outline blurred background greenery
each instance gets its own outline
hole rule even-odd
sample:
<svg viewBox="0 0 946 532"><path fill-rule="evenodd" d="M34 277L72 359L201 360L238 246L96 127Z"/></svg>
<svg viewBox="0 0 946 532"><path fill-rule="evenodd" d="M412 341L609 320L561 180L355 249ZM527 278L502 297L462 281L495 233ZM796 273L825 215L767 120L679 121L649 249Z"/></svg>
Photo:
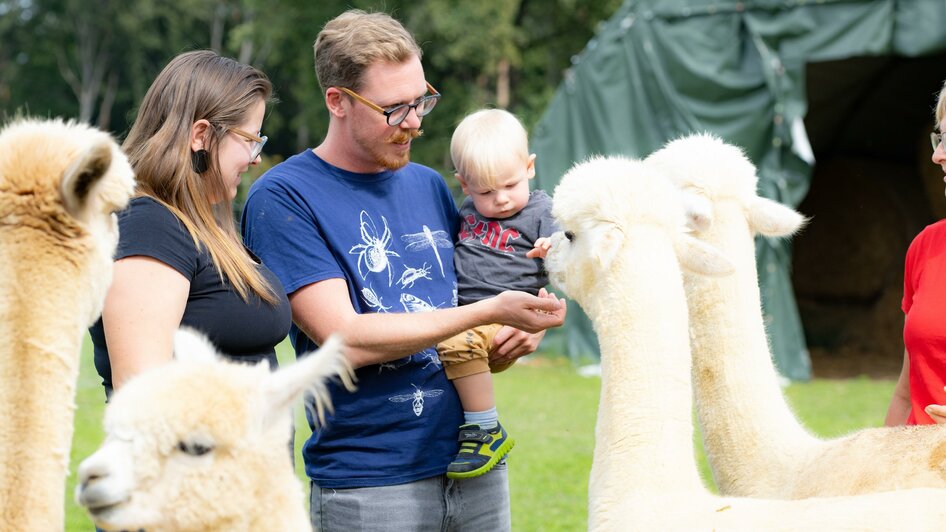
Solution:
<svg viewBox="0 0 946 532"><path fill-rule="evenodd" d="M269 136L264 162L254 175L278 161L319 143L327 127L327 116L315 76L312 44L324 23L350 7L391 13L413 32L423 52L427 80L444 95L434 114L424 122L425 138L413 145L412 160L432 167L448 178L452 175L448 146L453 128L466 113L484 106L502 107L516 113L530 129L542 114L569 65L603 22L620 6L622 0L481 0L473 3L448 0L321 0L317 1L279 0L0 0L0 116L22 112L30 115L72 117L123 136L133 120L137 106L156 74L176 54L193 49L211 49L262 69L273 80L278 101L269 111L262 130Z"/></svg>

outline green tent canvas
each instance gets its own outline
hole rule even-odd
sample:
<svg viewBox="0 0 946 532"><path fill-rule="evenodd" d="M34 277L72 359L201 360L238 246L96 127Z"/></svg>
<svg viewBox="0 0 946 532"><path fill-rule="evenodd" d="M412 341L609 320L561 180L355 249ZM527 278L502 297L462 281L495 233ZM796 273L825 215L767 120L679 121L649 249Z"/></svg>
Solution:
<svg viewBox="0 0 946 532"><path fill-rule="evenodd" d="M741 1L629 0L605 23L574 61L548 108L532 133L533 150L538 154L536 187L551 191L569 166L593 154L618 154L642 158L672 139L691 132L709 131L743 148L759 169L759 194L796 207L808 192L814 159L804 122L810 104L806 92L806 64L859 57L922 57L946 51L946 3L942 0L747 0ZM775 361L783 376L803 381L811 377L811 364L790 278L791 242L757 239L757 256L765 319ZM590 323L577 306L570 306L565 329L563 349L574 358L598 355L598 345ZM946 63L937 78L946 77Z"/></svg>

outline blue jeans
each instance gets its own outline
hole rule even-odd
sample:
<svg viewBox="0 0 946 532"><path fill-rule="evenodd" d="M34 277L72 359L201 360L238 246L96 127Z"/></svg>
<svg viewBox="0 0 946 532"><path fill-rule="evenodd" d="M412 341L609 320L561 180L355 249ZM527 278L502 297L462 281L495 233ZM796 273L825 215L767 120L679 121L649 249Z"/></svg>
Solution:
<svg viewBox="0 0 946 532"><path fill-rule="evenodd" d="M458 532L509 531L511 527L507 466L503 461L487 474L472 479L452 480L442 475L398 485L363 488L340 489L320 488L311 481L310 516L314 529L322 532L349 531L394 531L401 532L454 531Z"/></svg>

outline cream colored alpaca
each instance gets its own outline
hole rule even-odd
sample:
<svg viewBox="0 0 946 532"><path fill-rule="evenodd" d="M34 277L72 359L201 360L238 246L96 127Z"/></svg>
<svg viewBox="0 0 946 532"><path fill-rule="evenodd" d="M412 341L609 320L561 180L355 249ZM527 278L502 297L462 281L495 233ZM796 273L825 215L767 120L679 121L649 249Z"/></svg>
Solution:
<svg viewBox="0 0 946 532"><path fill-rule="evenodd" d="M679 260L689 268L720 275L728 268L706 247L682 233L683 215L678 193L669 182L639 162L620 159L594 159L571 168L554 192L553 213L565 232L556 234L545 264L554 283L582 306L593 322L601 347L602 380L593 463L589 485L589 529L594 531L669 530L942 530L946 525L946 490L916 490L859 496L791 501L760 500L716 497L704 490L694 460L687 308Z"/></svg>
<svg viewBox="0 0 946 532"><path fill-rule="evenodd" d="M314 394L320 420L323 406L330 407L326 382L337 375L350 390L353 378L337 338L329 339L320 350L272 373L266 364L252 366L218 360L214 347L201 335L184 329L175 335L175 362L136 376L114 394L105 412L106 439L101 448L80 464L76 501L85 506L98 527L108 530L189 531L294 531L311 530L302 487L294 474L287 443L290 439L292 406L306 393Z"/></svg>
<svg viewBox="0 0 946 532"><path fill-rule="evenodd" d="M117 241L117 225L112 212L125 206L134 189L133 173L123 153L108 134L83 125L52 120L18 120L0 129L0 530L58 530L64 526L64 493L72 436L78 363L83 334L99 315L111 277L112 257Z"/></svg>
<svg viewBox="0 0 946 532"><path fill-rule="evenodd" d="M735 275L717 279L688 274L684 276L690 312L690 331L694 360L693 379L707 456L720 492L730 495L784 498L855 494L915 487L946 487L946 426L883 428L862 430L845 437L824 441L817 438L800 425L783 398L765 335L756 269L754 235L781 236L793 234L803 223L803 217L790 208L756 196L756 171L741 150L710 135L696 135L673 141L644 161L683 189L703 197L711 206L709 216L702 216L699 238L723 252L735 265Z"/></svg>

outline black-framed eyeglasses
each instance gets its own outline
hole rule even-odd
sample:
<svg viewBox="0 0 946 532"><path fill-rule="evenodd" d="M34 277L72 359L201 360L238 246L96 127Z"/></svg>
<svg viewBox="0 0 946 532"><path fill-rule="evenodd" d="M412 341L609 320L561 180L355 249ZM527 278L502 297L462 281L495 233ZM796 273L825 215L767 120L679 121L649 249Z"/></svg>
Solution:
<svg viewBox="0 0 946 532"><path fill-rule="evenodd" d="M344 87L336 87L362 103L384 115L389 126L396 126L403 122L409 114L411 109L414 109L418 117L424 117L432 111L442 95L427 82L426 87L431 94L426 95L422 97L415 102L410 104L401 104L387 108L383 108L351 90Z"/></svg>
<svg viewBox="0 0 946 532"><path fill-rule="evenodd" d="M943 144L944 140L944 133L940 133L932 132L930 135L931 144L934 151L936 150L939 145ZM943 146L946 148L946 145Z"/></svg>
<svg viewBox="0 0 946 532"><path fill-rule="evenodd" d="M263 147L268 140L268 136L259 136L240 130L240 129L231 127L226 130L252 142L250 161L255 161L257 157L261 154Z"/></svg>

